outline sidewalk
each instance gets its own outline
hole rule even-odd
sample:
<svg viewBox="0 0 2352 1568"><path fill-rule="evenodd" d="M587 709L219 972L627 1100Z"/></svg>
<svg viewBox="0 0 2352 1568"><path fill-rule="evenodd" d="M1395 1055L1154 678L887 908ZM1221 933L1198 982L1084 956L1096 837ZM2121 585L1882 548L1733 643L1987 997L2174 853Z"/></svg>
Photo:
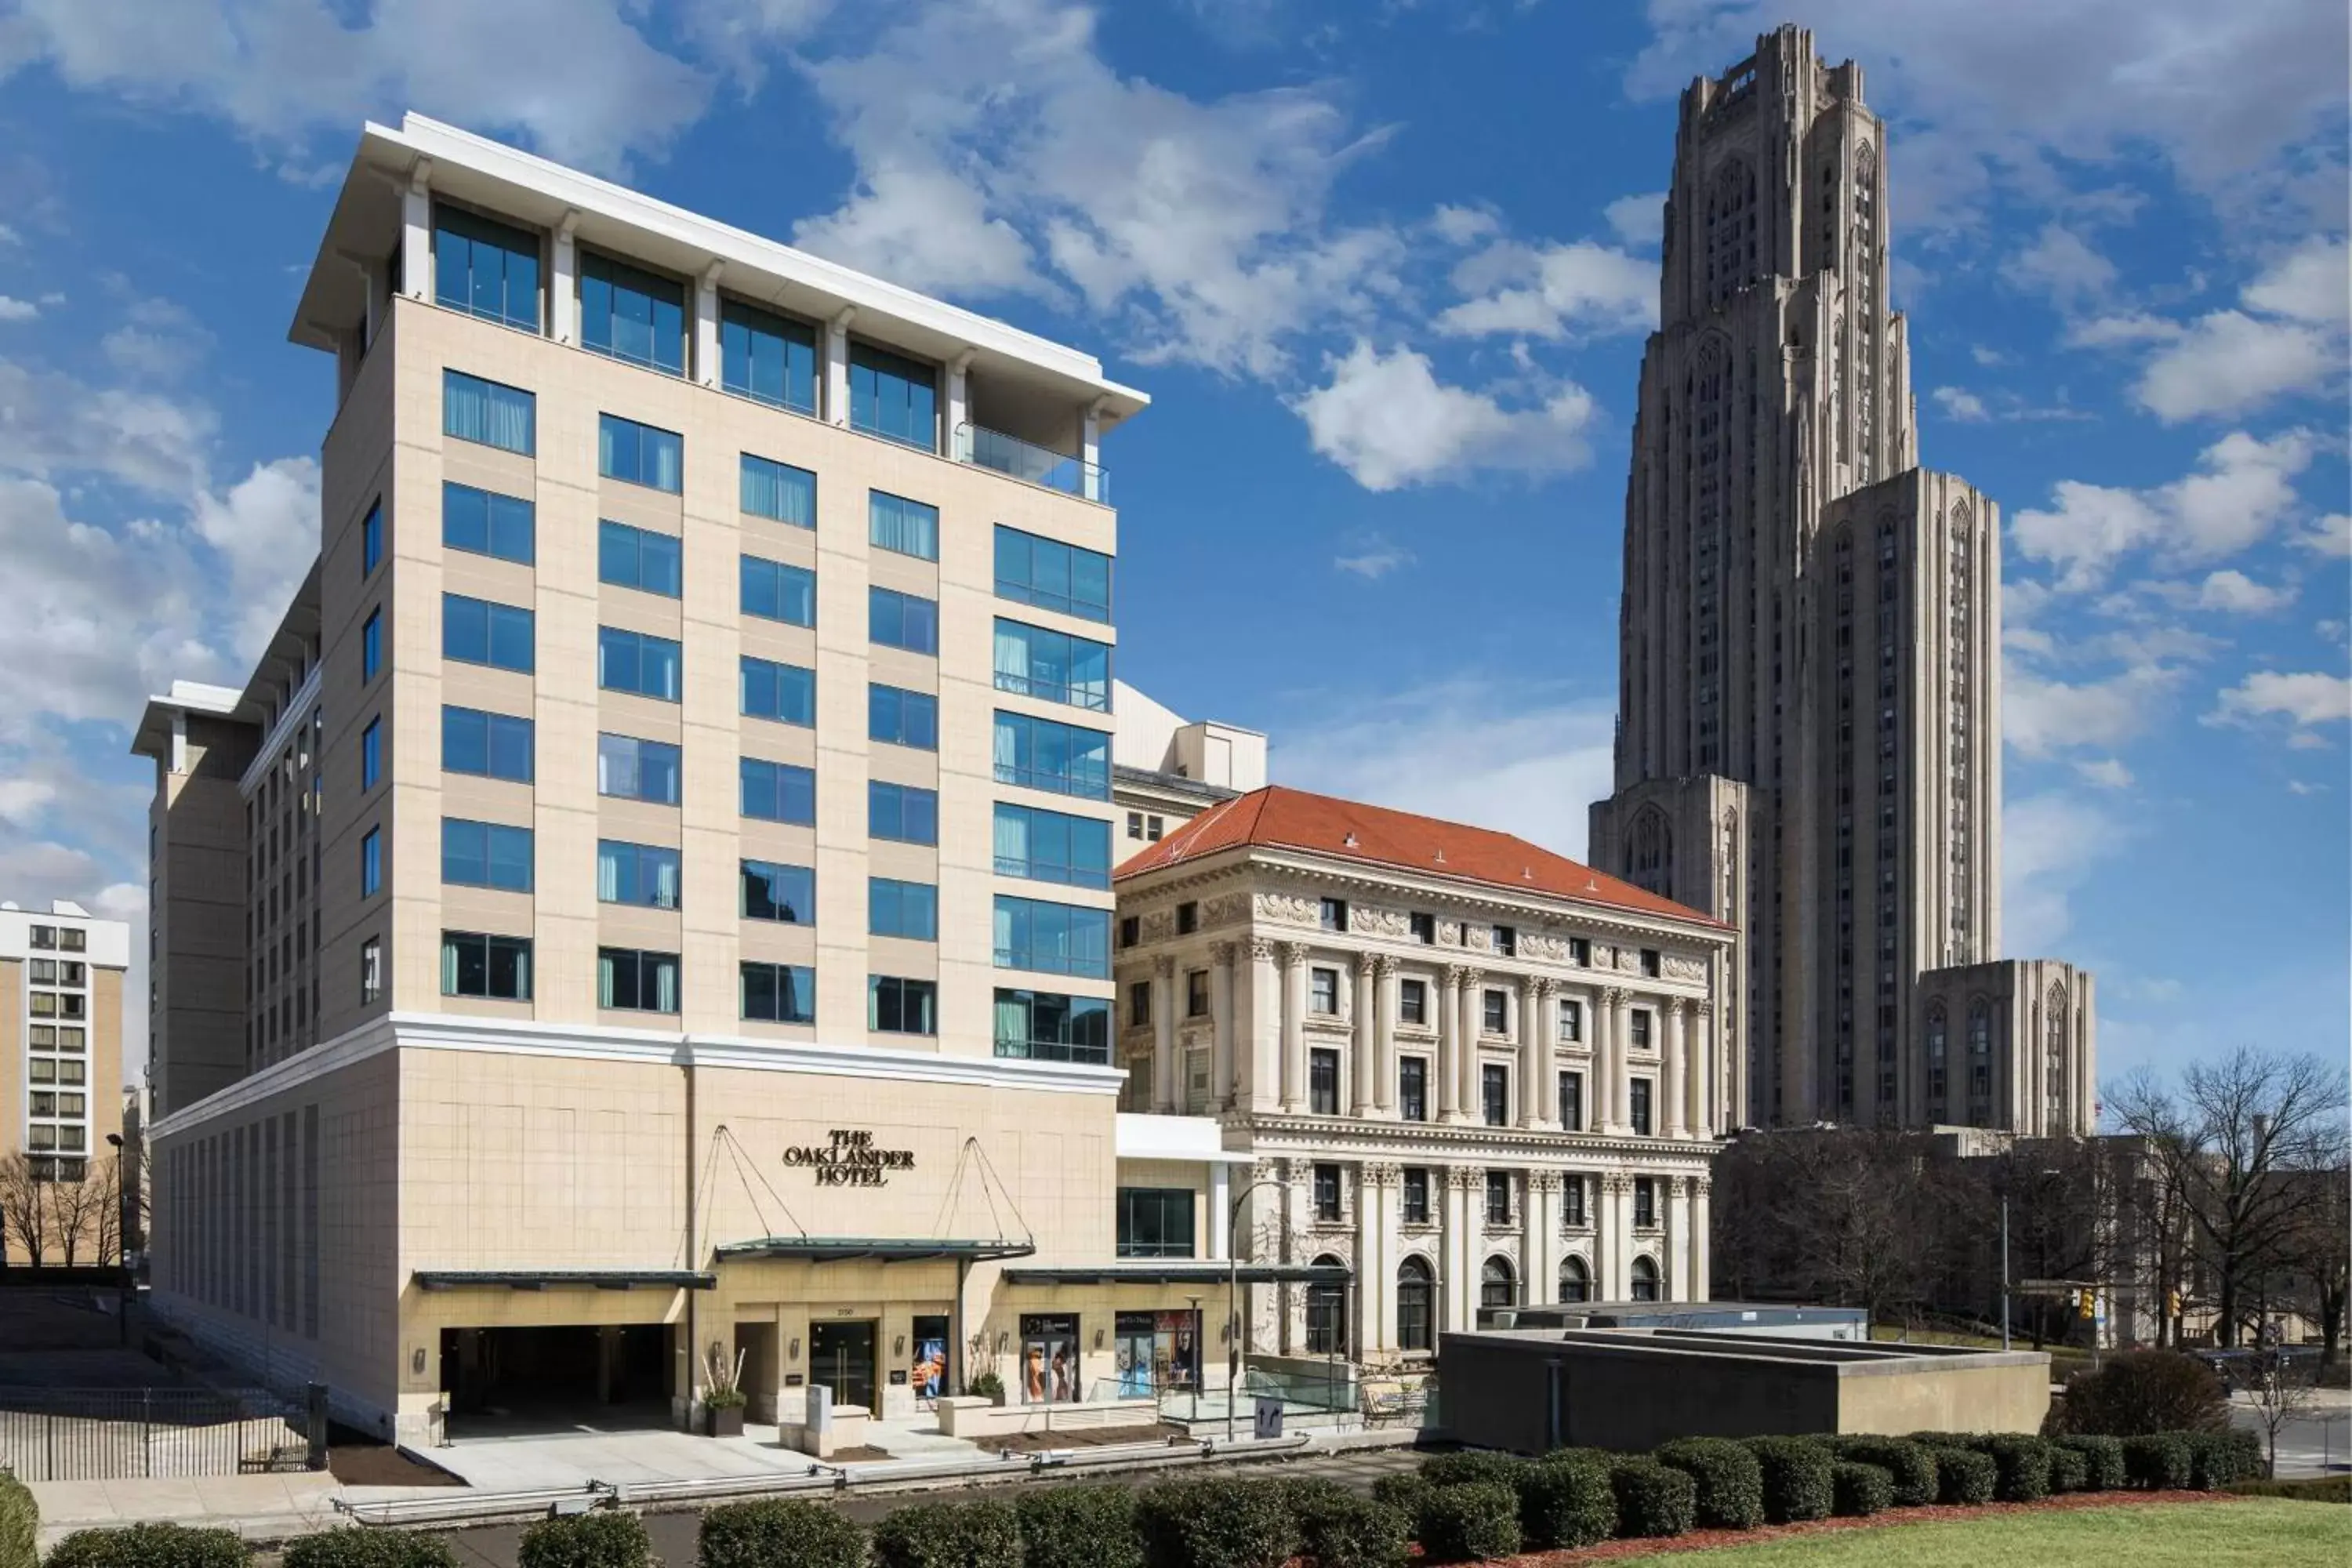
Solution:
<svg viewBox="0 0 2352 1568"><path fill-rule="evenodd" d="M301 1473L194 1478L26 1482L37 1504L41 1524L39 1546L45 1552L73 1530L142 1522L172 1522L193 1526L234 1528L249 1539L270 1540L330 1529L338 1520L332 1500L342 1489L330 1473ZM370 1488L352 1490L399 1494L410 1489Z"/></svg>

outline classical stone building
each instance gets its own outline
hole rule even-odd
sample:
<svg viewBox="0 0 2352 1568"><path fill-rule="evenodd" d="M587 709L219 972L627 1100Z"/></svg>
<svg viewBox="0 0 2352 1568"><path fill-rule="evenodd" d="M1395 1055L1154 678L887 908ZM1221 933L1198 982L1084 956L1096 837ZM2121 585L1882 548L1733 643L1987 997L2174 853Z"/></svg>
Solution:
<svg viewBox="0 0 2352 1568"><path fill-rule="evenodd" d="M1349 1266L1354 1283L1262 1286L1251 1323L1255 1349L1382 1361L1433 1350L1438 1331L1472 1326L1478 1307L1596 1299L1706 1299L1708 1167L1734 1103L1718 1018L1731 932L1713 919L1504 834L1275 786L1213 805L1125 861L1118 872L1118 1059L1128 1067L1127 1109L1218 1118L1226 1149L1253 1158L1236 1252L1278 1264Z"/></svg>
<svg viewBox="0 0 2352 1568"><path fill-rule="evenodd" d="M1591 807L1591 858L1641 886L1710 912L1738 929L1725 1006L1739 1121L1751 1123L1971 1121L2029 1134L2088 1131L2095 1117L2090 976L2068 968L2053 1005L2076 1021L2064 1032L2009 1030L1996 1079L2015 1091L1934 1106L1927 993L1961 985L1964 1012L2028 987L2000 969L2000 518L1996 505L1958 478L1920 468L1906 321L1890 305L1886 126L1864 103L1861 68L1818 60L1809 31L1783 26L1733 68L1685 92L1664 230L1660 322L1643 358L1627 498L1615 794Z"/></svg>

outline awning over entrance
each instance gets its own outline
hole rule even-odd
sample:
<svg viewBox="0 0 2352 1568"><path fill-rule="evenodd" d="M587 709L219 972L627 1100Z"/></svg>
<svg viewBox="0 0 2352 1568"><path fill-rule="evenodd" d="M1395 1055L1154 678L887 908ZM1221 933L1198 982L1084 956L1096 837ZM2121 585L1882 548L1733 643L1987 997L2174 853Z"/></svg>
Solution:
<svg viewBox="0 0 2352 1568"><path fill-rule="evenodd" d="M950 1259L974 1261L1025 1257L1034 1254L1034 1245L1026 1241L803 1237L771 1237L720 1246L716 1250L719 1263L761 1260L803 1261L821 1263L856 1261L906 1262Z"/></svg>
<svg viewBox="0 0 2352 1568"><path fill-rule="evenodd" d="M1242 1262L1237 1265L1204 1260L1129 1260L1106 1265L1013 1268L1004 1271L1005 1281L1012 1284L1065 1284L1129 1283L1164 1285L1223 1285L1230 1279L1244 1284L1271 1283L1347 1284L1352 1272L1345 1265Z"/></svg>
<svg viewBox="0 0 2352 1568"><path fill-rule="evenodd" d="M416 1270L412 1277L420 1289L435 1291L470 1288L503 1288L520 1290L563 1289L712 1289L718 1282L713 1273L685 1270L572 1269L519 1270Z"/></svg>

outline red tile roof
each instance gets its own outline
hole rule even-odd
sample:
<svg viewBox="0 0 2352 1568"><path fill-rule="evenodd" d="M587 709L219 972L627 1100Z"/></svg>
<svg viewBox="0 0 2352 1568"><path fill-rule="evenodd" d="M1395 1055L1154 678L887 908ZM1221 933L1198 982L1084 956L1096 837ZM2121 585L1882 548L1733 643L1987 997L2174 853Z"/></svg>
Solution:
<svg viewBox="0 0 2352 1568"><path fill-rule="evenodd" d="M1269 786L1213 806L1118 866L1115 879L1120 881L1244 846L1287 848L1498 888L1711 925L1722 924L1703 913L1504 833L1281 786Z"/></svg>

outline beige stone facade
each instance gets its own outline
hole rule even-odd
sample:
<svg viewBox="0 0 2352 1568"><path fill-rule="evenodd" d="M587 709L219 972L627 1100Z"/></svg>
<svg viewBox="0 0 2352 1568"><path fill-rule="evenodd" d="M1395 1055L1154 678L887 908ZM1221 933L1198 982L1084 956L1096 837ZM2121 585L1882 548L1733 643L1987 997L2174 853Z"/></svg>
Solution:
<svg viewBox="0 0 2352 1568"><path fill-rule="evenodd" d="M92 917L79 906L60 900L39 911L0 903L0 1246L9 1265L113 1262L121 1257L116 1152L109 1141L122 1134L122 1024L130 934L123 922Z"/></svg>

